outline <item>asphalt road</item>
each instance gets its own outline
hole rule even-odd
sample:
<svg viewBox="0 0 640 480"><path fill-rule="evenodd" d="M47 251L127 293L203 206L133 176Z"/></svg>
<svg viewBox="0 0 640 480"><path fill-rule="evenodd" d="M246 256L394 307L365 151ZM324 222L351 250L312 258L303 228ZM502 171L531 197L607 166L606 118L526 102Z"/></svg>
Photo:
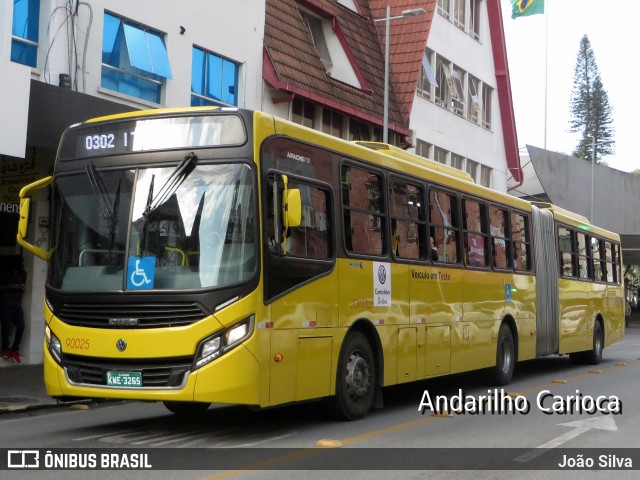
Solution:
<svg viewBox="0 0 640 480"><path fill-rule="evenodd" d="M517 474L519 478L587 478L605 473L614 478L636 478L640 464L640 398L637 380L640 372L640 327L628 328L625 340L605 349L603 363L597 366L573 365L567 357L550 357L520 364L512 385L495 391L480 372L385 389L385 407L356 422L338 422L326 417L319 402L255 411L244 407L217 405L198 418L184 419L169 413L160 403L116 402L89 405L87 409L60 408L0 416L0 449L38 449L43 460L46 451L95 454L98 465L101 453L149 454L151 465L172 470L134 471L32 471L20 470L0 471L0 478L40 479L57 478L178 478L182 479L247 478L389 478L507 478ZM464 413L433 415L430 409L419 410L429 400L457 397L473 403L480 396L502 399L514 408L491 410L485 402L481 414L467 408ZM568 462L566 469L557 465Z"/></svg>

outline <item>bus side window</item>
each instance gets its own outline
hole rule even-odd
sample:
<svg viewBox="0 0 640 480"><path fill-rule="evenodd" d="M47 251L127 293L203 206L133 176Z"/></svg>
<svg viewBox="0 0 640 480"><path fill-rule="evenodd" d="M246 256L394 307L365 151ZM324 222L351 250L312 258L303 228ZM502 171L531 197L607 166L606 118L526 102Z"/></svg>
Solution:
<svg viewBox="0 0 640 480"><path fill-rule="evenodd" d="M528 226L528 216L524 214L516 212L512 212L510 225L511 229L511 236L513 248L514 267L516 271L530 271L532 266L529 260L529 250L530 242Z"/></svg>
<svg viewBox="0 0 640 480"><path fill-rule="evenodd" d="M508 218L507 211L496 206L492 205L489 209L490 230L492 247L492 263L495 268L502 269L512 268L510 241L508 234Z"/></svg>
<svg viewBox="0 0 640 480"><path fill-rule="evenodd" d="M593 277L595 281L602 282L606 280L605 273L605 267L604 260L602 257L603 250L602 245L602 241L594 237L591 237L591 253L593 261L593 269L594 273Z"/></svg>
<svg viewBox="0 0 640 480"><path fill-rule="evenodd" d="M391 219L391 227L392 237L391 242L393 255L402 258L417 259L426 257L425 232L425 226L423 208L423 191L422 187L410 184L400 180L392 178L389 182L389 212Z"/></svg>
<svg viewBox="0 0 640 480"><path fill-rule="evenodd" d="M486 206L485 204L474 200L465 199L463 202L464 208L464 214L463 219L464 223L463 227L465 231L464 236L464 243L466 263L471 266L487 266L487 256L486 252L487 242L487 234L484 221Z"/></svg>
<svg viewBox="0 0 640 480"><path fill-rule="evenodd" d="M559 250L560 258L560 266L563 277L576 277L576 266L574 260L574 249L573 245L574 241L574 232L566 228L560 227L558 230Z"/></svg>
<svg viewBox="0 0 640 480"><path fill-rule="evenodd" d="M430 224L429 231L438 256L432 254L432 260L444 263L460 263L460 258L458 244L459 223L458 218L458 205L457 198L453 195L434 189L429 189L429 220Z"/></svg>

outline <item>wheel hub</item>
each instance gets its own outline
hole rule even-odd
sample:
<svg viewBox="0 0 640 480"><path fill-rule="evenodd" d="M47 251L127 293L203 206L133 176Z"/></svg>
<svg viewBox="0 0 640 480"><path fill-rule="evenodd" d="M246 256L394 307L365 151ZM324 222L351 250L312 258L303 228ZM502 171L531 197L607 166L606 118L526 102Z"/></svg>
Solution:
<svg viewBox="0 0 640 480"><path fill-rule="evenodd" d="M357 352L353 352L350 356L347 366L346 386L349 394L352 398L358 398L363 396L368 392L370 385L370 377L371 375L369 367L365 359L360 356Z"/></svg>

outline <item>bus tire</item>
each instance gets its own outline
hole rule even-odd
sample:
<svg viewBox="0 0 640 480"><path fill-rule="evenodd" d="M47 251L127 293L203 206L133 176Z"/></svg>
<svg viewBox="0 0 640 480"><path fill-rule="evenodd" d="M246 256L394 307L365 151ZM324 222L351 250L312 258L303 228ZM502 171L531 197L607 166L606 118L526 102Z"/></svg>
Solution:
<svg viewBox="0 0 640 480"><path fill-rule="evenodd" d="M196 416L201 414L205 412L209 407L211 403L197 402L185 402L167 401L162 402L166 408L171 412L179 416L185 417L192 416Z"/></svg>
<svg viewBox="0 0 640 480"><path fill-rule="evenodd" d="M376 371L375 358L370 344L362 333L354 332L346 337L340 353L336 378L336 395L329 399L332 412L336 417L345 420L355 420L366 416L372 407L376 386Z"/></svg>
<svg viewBox="0 0 640 480"><path fill-rule="evenodd" d="M596 365L601 363L603 357L604 339L604 333L601 322L597 320L594 325L593 338L593 345L592 350L584 352L584 357L585 363L592 365Z"/></svg>
<svg viewBox="0 0 640 480"><path fill-rule="evenodd" d="M515 367L515 344L512 332L508 325L503 323L500 327L498 336L496 358L496 364L493 368L492 375L493 382L500 386L508 385L512 379Z"/></svg>

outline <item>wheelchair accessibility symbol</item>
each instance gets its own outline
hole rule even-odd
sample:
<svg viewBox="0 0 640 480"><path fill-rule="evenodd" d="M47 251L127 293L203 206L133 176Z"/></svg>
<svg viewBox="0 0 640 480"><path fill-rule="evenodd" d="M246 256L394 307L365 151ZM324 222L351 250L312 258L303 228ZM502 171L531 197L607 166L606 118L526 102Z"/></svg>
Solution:
<svg viewBox="0 0 640 480"><path fill-rule="evenodd" d="M127 282L127 289L152 289L154 284L155 266L155 257L129 257L128 261Z"/></svg>

